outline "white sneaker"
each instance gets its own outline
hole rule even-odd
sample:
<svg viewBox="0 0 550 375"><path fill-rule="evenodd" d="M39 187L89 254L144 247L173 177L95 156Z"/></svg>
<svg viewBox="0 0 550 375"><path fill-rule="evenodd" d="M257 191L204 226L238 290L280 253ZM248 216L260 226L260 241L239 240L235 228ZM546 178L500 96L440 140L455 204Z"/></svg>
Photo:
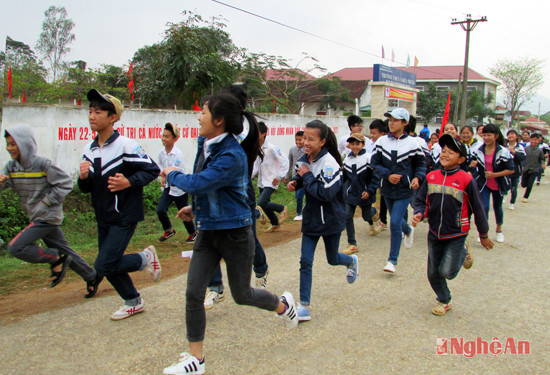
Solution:
<svg viewBox="0 0 550 375"><path fill-rule="evenodd" d="M510 204L508 208L508 209L513 210L515 209L515 205L514 204Z"/></svg>
<svg viewBox="0 0 550 375"><path fill-rule="evenodd" d="M290 292L284 292L280 299L283 303L287 305L286 311L282 314L276 314L281 318L285 319L287 328L292 329L296 328L298 324L298 315L295 304L293 296Z"/></svg>
<svg viewBox="0 0 550 375"><path fill-rule="evenodd" d="M224 293L219 293L215 291L211 290L207 293L207 294L205 298L204 305L205 309L208 310L213 308L214 304L224 301L225 297Z"/></svg>
<svg viewBox="0 0 550 375"><path fill-rule="evenodd" d="M161 277L161 266L157 256L156 250L154 246L149 246L142 252L146 255L147 263L145 269L146 272L150 274L154 282L160 281Z"/></svg>
<svg viewBox="0 0 550 375"><path fill-rule="evenodd" d="M168 367L163 370L163 374L177 375L192 374L205 374L205 366L204 359L202 362L196 357L186 352L180 354L179 362L172 365Z"/></svg>
<svg viewBox="0 0 550 375"><path fill-rule="evenodd" d="M383 270L386 272L393 273L395 273L396 269L394 264L390 262L387 262L387 263Z"/></svg>
<svg viewBox="0 0 550 375"><path fill-rule="evenodd" d="M269 271L267 270L264 276L262 277L256 277L255 284L255 288L264 289L266 289L267 280Z"/></svg>
<svg viewBox="0 0 550 375"><path fill-rule="evenodd" d="M302 221L303 219L302 215L297 215L296 217L295 215L294 221Z"/></svg>
<svg viewBox="0 0 550 375"><path fill-rule="evenodd" d="M502 243L503 241L504 243L504 234L501 232L497 232L496 235L496 242Z"/></svg>
<svg viewBox="0 0 550 375"><path fill-rule="evenodd" d="M405 248L411 248L413 244L414 240L414 227L410 227L411 229L411 231L409 235L405 235L403 242Z"/></svg>
<svg viewBox="0 0 550 375"><path fill-rule="evenodd" d="M124 305L118 310L111 315L111 319L116 321L124 319L136 314L140 313L144 311L144 303L143 298L140 298L140 303L136 306L132 306Z"/></svg>

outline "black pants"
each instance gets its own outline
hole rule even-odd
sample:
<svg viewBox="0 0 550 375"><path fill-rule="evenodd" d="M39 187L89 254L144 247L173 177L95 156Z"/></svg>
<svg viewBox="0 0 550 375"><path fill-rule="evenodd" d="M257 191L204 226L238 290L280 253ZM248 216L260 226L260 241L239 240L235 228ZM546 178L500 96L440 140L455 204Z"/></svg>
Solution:
<svg viewBox="0 0 550 375"><path fill-rule="evenodd" d="M522 174L522 178L521 183L522 187L526 188L523 198L529 198L533 185L538 175L538 171L526 171Z"/></svg>

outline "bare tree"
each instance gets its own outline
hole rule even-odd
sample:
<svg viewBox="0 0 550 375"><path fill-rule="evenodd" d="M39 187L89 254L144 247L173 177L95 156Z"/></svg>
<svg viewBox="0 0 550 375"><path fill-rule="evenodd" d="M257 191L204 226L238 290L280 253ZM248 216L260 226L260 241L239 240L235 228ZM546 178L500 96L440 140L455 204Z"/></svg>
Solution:
<svg viewBox="0 0 550 375"><path fill-rule="evenodd" d="M62 57L70 51L69 44L75 40L75 36L72 30L75 25L73 21L67 18L67 10L63 7L50 6L45 12L45 19L42 25L42 31L38 41L36 47L50 65L50 71L55 82L61 66Z"/></svg>
<svg viewBox="0 0 550 375"><path fill-rule="evenodd" d="M532 58L524 57L517 60L510 60L506 59L500 60L492 67L489 70L491 74L503 83L502 89L506 96L504 104L510 111L512 115L512 121L509 125L513 125L514 120L522 105L530 100L537 91L543 84L543 75L542 71L543 65L543 60Z"/></svg>

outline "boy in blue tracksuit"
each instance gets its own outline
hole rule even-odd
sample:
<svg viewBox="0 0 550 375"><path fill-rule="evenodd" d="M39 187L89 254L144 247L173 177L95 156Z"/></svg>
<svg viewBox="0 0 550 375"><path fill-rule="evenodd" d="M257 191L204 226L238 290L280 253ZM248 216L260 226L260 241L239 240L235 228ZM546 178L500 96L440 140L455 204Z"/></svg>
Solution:
<svg viewBox="0 0 550 375"><path fill-rule="evenodd" d="M360 133L354 133L346 140L351 151L346 157L343 164L344 180L344 198L346 213L346 228L348 240L348 246L342 253L350 255L358 251L355 235L354 220L354 214L357 206L361 206L362 218L370 224L370 235L376 235L381 231L381 227L373 223L378 220L376 210L372 205L376 200L376 190L378 189L380 182L378 177L371 167L370 162L370 154L364 149L365 141L365 137Z"/></svg>
<svg viewBox="0 0 550 375"><path fill-rule="evenodd" d="M408 136L404 129L410 118L409 112L403 108L398 108L384 115L389 118L389 134L378 139L371 160L371 165L381 178L381 193L385 200L391 216L390 224L391 234L389 259L383 271L394 273L400 249L403 233L405 234L404 243L406 248L412 247L414 230L407 223L404 218L409 203L413 195L413 191L418 189L420 183L425 176L426 170L425 154L416 139Z"/></svg>
<svg viewBox="0 0 550 375"><path fill-rule="evenodd" d="M159 281L161 274L160 264L154 247L150 246L140 253L134 254L124 254L127 246L132 237L138 222L144 220L143 195L143 187L157 178L160 171L156 164L135 141L122 136L114 128L114 123L119 120L123 110L120 100L108 94L102 94L93 88L87 95L90 104L89 121L91 129L98 135L84 150L83 160L80 164L79 188L86 193L90 192L98 228L98 255L95 262L95 269L100 276L105 276L124 301L124 305L110 316L112 320L121 320L144 311L144 304L129 275L132 272L145 269L152 277L154 281Z"/></svg>

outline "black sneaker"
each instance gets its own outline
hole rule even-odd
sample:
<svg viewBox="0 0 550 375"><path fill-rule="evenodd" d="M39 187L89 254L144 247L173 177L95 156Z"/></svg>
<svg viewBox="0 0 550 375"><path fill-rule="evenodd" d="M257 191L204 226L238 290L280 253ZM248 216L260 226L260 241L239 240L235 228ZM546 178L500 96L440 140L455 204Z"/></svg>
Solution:
<svg viewBox="0 0 550 375"><path fill-rule="evenodd" d="M159 236L159 241L162 242L170 238L176 234L176 232L177 231L173 230L170 232L164 232L164 233L160 238Z"/></svg>
<svg viewBox="0 0 550 375"><path fill-rule="evenodd" d="M196 239L198 232L196 231L192 234L190 234L186 240L186 243L194 243Z"/></svg>

